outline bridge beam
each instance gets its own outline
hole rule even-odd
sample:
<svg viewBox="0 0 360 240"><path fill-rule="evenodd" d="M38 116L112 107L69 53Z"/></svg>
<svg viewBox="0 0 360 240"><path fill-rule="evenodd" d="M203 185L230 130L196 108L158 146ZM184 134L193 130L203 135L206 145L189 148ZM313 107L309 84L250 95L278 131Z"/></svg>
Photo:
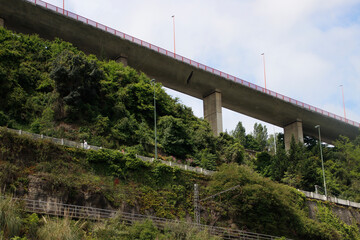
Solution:
<svg viewBox="0 0 360 240"><path fill-rule="evenodd" d="M5 23L4 19L0 18L0 27L5 27Z"/></svg>
<svg viewBox="0 0 360 240"><path fill-rule="evenodd" d="M203 98L204 118L206 120L209 122L212 129L215 135L218 136L223 129L222 126L222 105L221 92L216 90L215 91L208 95L204 97Z"/></svg>
<svg viewBox="0 0 360 240"><path fill-rule="evenodd" d="M287 152L290 148L290 145L292 137L293 135L295 139L295 140L299 142L304 142L303 136L303 132L302 121L299 119L296 120L296 121L284 127L284 135L285 149Z"/></svg>

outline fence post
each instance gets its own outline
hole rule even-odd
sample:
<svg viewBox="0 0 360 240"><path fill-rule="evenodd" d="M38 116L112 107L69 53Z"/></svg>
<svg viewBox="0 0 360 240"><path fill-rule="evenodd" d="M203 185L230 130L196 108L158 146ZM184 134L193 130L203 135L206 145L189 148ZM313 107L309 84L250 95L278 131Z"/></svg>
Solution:
<svg viewBox="0 0 360 240"><path fill-rule="evenodd" d="M64 145L64 139L62 137L61 141L61 145Z"/></svg>
<svg viewBox="0 0 360 240"><path fill-rule="evenodd" d="M22 135L22 130L20 128L19 132L19 135Z"/></svg>

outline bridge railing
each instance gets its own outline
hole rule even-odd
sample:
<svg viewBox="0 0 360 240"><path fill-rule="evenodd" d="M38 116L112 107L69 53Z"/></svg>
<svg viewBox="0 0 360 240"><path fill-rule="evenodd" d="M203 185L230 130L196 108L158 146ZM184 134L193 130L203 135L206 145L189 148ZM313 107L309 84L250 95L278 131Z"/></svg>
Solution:
<svg viewBox="0 0 360 240"><path fill-rule="evenodd" d="M227 228L199 224L187 222L183 222L175 220L157 217L149 215L145 215L129 213L106 209L97 208L53 202L19 198L11 198L14 200L23 202L26 211L41 214L82 219L100 220L117 217L126 224L131 224L148 219L152 220L155 225L160 228L164 228L170 224L185 224L190 227L194 227L200 230L208 231L210 234L219 236L223 239L238 239L251 240L255 239L262 240L274 240L278 238L274 236ZM0 196L0 197L4 198L4 196Z"/></svg>
<svg viewBox="0 0 360 240"><path fill-rule="evenodd" d="M137 44L144 47L148 48L159 53L175 59L182 62L186 63L196 68L206 71L242 85L250 88L264 93L273 97L295 105L310 111L315 112L328 117L341 121L360 128L360 123L356 122L340 116L321 109L291 98L262 87L218 70L214 68L209 67L205 65L172 52L147 42L106 26L97 22L81 16L69 11L53 5L41 0L24 0L35 4L48 9L76 20L102 30L109 33Z"/></svg>

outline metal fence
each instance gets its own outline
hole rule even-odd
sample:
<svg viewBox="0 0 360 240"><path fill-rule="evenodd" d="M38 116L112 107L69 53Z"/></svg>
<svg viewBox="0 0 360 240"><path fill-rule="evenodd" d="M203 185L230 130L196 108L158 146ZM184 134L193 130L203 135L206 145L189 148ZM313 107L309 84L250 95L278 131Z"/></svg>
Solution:
<svg viewBox="0 0 360 240"><path fill-rule="evenodd" d="M320 114L349 124L360 128L360 123L345 118L321 109L302 102L283 95L249 82L205 65L172 52L147 42L106 26L97 22L81 16L62 8L53 5L41 0L24 0L45 8L57 13L81 22L94 27L123 39L130 41L136 44L147 48L182 62L190 65L194 67L211 73L212 74L219 76L231 81L235 82L244 86L263 93L305 109L309 111L315 112Z"/></svg>
<svg viewBox="0 0 360 240"><path fill-rule="evenodd" d="M25 131L12 129L10 128L6 128L10 131L16 133L20 135L24 135L28 136L33 139L45 139L57 144L70 147L87 149L88 150L97 150L95 151L102 149L102 147L95 146L73 141L67 140L63 138L55 138L46 136L42 134L38 134L32 133ZM184 164L158 159L161 163L165 164L172 167L177 167L186 171L190 171L206 175L210 175L214 173L214 171L212 171L197 167L192 167ZM139 155L136 155L136 157L144 161L149 162L153 162L155 158L151 158Z"/></svg>
<svg viewBox="0 0 360 240"><path fill-rule="evenodd" d="M274 240L278 238L274 236L227 228L185 222L146 215L136 214L105 209L74 205L36 200L16 198L12 198L15 200L20 201L24 204L25 211L49 215L81 219L100 220L117 217L126 224L132 224L139 221L143 221L149 218L158 227L162 229L171 224L184 224L202 231L207 231L213 235L219 236L224 239L236 239L251 240L255 239L262 240Z"/></svg>

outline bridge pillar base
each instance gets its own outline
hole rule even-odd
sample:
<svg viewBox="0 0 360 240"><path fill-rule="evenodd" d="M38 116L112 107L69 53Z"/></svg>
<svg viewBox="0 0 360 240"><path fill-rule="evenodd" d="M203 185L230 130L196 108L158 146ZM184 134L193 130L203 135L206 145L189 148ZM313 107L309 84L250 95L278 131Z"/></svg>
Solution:
<svg viewBox="0 0 360 240"><path fill-rule="evenodd" d="M0 27L5 27L5 23L4 19L0 18Z"/></svg>
<svg viewBox="0 0 360 240"><path fill-rule="evenodd" d="M222 130L222 107L221 92L217 91L214 91L214 92L208 95L203 98L204 118L206 120L209 122L212 129L215 135L218 136Z"/></svg>
<svg viewBox="0 0 360 240"><path fill-rule="evenodd" d="M116 61L116 62L121 63L126 67L128 66L128 57L125 55L119 55L121 56L117 58Z"/></svg>
<svg viewBox="0 0 360 240"><path fill-rule="evenodd" d="M295 140L299 142L304 142L303 135L302 121L299 119L296 120L296 121L284 127L284 135L285 149L287 152L290 148L290 145L291 141L293 135L295 139Z"/></svg>

